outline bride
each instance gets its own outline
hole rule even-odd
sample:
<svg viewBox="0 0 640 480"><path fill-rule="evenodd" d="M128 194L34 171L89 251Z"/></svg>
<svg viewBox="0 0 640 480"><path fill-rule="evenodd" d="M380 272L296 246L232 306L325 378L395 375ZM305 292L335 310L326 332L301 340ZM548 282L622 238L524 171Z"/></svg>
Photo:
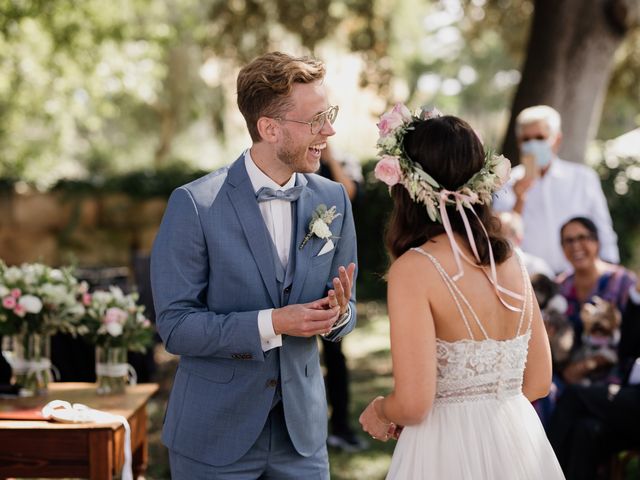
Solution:
<svg viewBox="0 0 640 480"><path fill-rule="evenodd" d="M453 116L442 116L436 111L423 111L414 116L400 103L381 118L378 146L383 154L375 170L376 177L389 185L395 203L385 241L394 261L388 273L388 308L390 318L394 389L389 395L376 397L359 416L364 430L377 440L398 439L387 478L407 480L506 479L560 479L565 478L530 402L547 394L551 383L551 362L549 344L528 276L519 257L499 232L499 222L490 211L491 194L502 186L511 172L506 158L487 155L475 131L465 122Z"/></svg>

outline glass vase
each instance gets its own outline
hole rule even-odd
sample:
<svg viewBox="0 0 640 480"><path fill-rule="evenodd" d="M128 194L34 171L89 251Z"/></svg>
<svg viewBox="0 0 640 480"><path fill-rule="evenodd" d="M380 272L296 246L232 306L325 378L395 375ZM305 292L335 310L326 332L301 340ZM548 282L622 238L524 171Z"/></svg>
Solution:
<svg viewBox="0 0 640 480"><path fill-rule="evenodd" d="M22 386L21 395L25 396L42 395L46 394L51 380L51 363L50 359L51 343L51 338L49 334L31 333L21 333L13 336L13 355L11 365L16 384Z"/></svg>
<svg viewBox="0 0 640 480"><path fill-rule="evenodd" d="M124 393L128 381L129 369L127 362L127 349L122 347L106 347L96 346L95 358L97 389L97 393L103 395Z"/></svg>

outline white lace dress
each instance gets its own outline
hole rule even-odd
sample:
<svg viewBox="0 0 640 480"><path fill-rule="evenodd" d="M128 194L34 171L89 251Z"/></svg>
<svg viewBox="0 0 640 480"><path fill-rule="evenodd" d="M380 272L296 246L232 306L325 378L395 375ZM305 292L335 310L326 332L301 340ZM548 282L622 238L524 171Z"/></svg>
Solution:
<svg viewBox="0 0 640 480"><path fill-rule="evenodd" d="M451 292L467 329L470 339L448 342L437 339L437 384L434 404L426 419L421 424L404 427L395 449L387 479L402 480L544 480L565 479L537 415L531 404L522 393L522 383L530 336L531 314L525 327L523 307L516 338L501 341L490 339L470 305L452 280L434 257L420 249L415 249L433 262ZM484 339L475 341L460 302L464 303L484 335ZM524 297L531 298L531 289L528 281Z"/></svg>

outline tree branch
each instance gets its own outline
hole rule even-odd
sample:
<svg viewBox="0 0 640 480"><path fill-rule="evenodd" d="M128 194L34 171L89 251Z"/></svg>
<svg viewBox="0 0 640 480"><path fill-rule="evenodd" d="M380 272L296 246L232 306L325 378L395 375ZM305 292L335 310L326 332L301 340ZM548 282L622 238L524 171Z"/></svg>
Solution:
<svg viewBox="0 0 640 480"><path fill-rule="evenodd" d="M625 35L629 30L640 26L640 2L637 0L609 0L605 6L605 12L611 26L619 35Z"/></svg>

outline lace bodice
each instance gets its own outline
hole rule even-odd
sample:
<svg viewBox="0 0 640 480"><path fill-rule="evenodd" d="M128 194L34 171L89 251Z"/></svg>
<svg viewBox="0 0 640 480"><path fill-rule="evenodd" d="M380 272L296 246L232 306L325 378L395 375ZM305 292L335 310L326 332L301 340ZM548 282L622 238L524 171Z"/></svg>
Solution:
<svg viewBox="0 0 640 480"><path fill-rule="evenodd" d="M487 399L503 399L521 392L525 364L527 356L530 331L513 339L500 341L491 339L477 341L464 339L454 342L446 342L438 339L436 346L437 370L436 403L448 403Z"/></svg>
<svg viewBox="0 0 640 480"><path fill-rule="evenodd" d="M436 339L437 378L435 403L440 404L492 399L502 399L521 393L525 366L531 333L532 307L532 289L522 261L519 259L525 287L520 315L515 338L500 340L491 339L471 306L454 281L433 256L418 247L414 250L429 258L438 271L451 294L467 330L469 338L452 342ZM481 332L484 338L479 340L475 339L463 306L464 305ZM526 309L529 313L526 325L524 321Z"/></svg>

